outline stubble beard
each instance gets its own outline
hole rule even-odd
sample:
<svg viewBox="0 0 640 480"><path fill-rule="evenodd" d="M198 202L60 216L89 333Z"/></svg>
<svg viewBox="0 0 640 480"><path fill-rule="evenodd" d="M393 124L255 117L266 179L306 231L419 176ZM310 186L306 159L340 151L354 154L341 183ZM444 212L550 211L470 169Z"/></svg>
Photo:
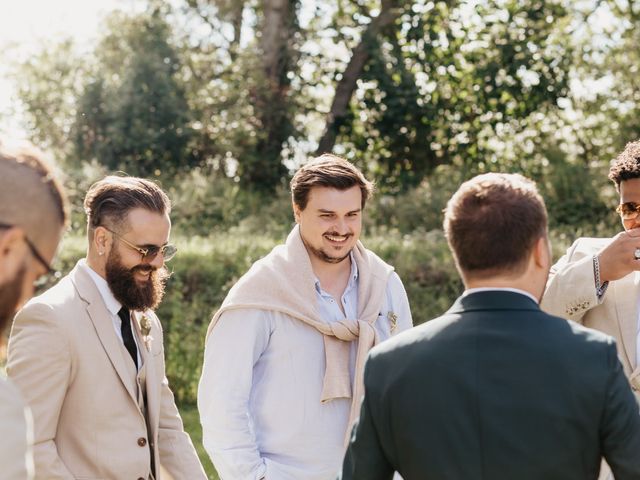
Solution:
<svg viewBox="0 0 640 480"><path fill-rule="evenodd" d="M4 331L5 327L10 323L17 310L18 304L22 295L22 288L27 269L25 263L11 280L0 286L0 334Z"/></svg>
<svg viewBox="0 0 640 480"><path fill-rule="evenodd" d="M310 253L317 258L322 261L326 263L333 264L338 264L340 263L350 256L353 247L348 250L345 254L338 257L333 256L329 255L326 251L321 248L316 248L306 242L302 235L301 236L303 243ZM338 233L331 232L324 235L341 236ZM348 234L350 238L354 234L349 234Z"/></svg>

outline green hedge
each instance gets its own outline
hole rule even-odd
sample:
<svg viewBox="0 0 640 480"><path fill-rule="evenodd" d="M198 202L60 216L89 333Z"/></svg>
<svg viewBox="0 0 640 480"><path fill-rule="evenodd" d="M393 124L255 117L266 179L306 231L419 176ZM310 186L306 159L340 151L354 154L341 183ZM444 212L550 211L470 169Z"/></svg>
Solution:
<svg viewBox="0 0 640 480"><path fill-rule="evenodd" d="M203 353L205 335L211 315L219 306L230 288L255 260L261 257L285 239L236 229L225 232L208 237L174 238L180 252L169 264L173 272L167 288L166 296L158 311L165 333L165 349L167 373L178 403L195 405ZM426 232L418 230L405 235L395 230L383 230L377 229L363 236L364 244L394 266L402 279L408 294L415 325L444 313L463 288L441 230ZM87 244L83 237L69 237L63 242L56 264L62 273L67 273L84 253ZM567 233L554 232L552 239L555 259L562 254L574 237L584 232L577 229Z"/></svg>

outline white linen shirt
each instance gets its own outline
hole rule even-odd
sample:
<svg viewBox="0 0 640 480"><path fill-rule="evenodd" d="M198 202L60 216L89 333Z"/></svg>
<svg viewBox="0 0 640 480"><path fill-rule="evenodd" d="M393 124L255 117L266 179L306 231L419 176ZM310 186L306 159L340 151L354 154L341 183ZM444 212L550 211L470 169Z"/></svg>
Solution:
<svg viewBox="0 0 640 480"><path fill-rule="evenodd" d="M198 393L198 405L203 431L203 443L216 468L221 480L332 480L336 478L344 455L344 442L352 399L337 399L324 403L320 401L325 369L325 355L323 335L313 327L284 314L265 310L229 310L222 314L206 345L203 370ZM380 315L374 326L381 341L391 336L388 312L397 314L397 327L394 334L413 326L407 296L399 276L394 271L389 278ZM341 300L346 316L332 297L321 289L318 280L315 288L323 321L329 322L356 317L358 274L353 261L350 280ZM350 368L353 381L357 342L352 342Z"/></svg>

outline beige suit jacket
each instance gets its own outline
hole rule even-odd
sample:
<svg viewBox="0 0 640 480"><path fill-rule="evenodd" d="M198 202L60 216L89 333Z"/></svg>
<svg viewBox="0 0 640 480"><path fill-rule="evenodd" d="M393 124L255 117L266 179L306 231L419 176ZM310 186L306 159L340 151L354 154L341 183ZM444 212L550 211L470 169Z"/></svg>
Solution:
<svg viewBox="0 0 640 480"><path fill-rule="evenodd" d="M33 413L35 438L34 453L36 479L148 479L150 475L151 449L154 453L156 478L163 480L160 465L175 479L207 479L189 437L185 432L165 375L162 329L157 317L150 311L144 312L152 324L149 338L142 338L139 325L140 313L133 313L135 333L146 374L148 429L138 401L137 386L128 371L130 359L115 331L110 315L95 284L87 272L77 266L55 286L29 302L15 318L9 341L7 373L22 391Z"/></svg>
<svg viewBox="0 0 640 480"><path fill-rule="evenodd" d="M33 478L32 437L30 415L18 390L7 380L0 378L0 480L28 480Z"/></svg>
<svg viewBox="0 0 640 480"><path fill-rule="evenodd" d="M615 338L617 343L618 355L638 401L640 401L640 370L637 366L636 351L636 343L638 323L638 303L640 296L640 274L634 272L616 281L611 282L600 303L596 295L594 274L592 257L612 240L611 239L595 238L580 238L570 247L565 255L552 267L541 304L541 308L549 313L576 321L587 327L599 330Z"/></svg>

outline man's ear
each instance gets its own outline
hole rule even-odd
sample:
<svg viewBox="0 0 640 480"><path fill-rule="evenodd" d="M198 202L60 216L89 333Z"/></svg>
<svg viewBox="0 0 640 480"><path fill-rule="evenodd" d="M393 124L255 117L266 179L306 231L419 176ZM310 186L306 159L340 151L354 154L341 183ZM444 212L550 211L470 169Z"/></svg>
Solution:
<svg viewBox="0 0 640 480"><path fill-rule="evenodd" d="M109 234L108 230L101 226L95 228L93 233L92 244L95 250L99 255L103 255L107 252L111 245L112 240Z"/></svg>
<svg viewBox="0 0 640 480"><path fill-rule="evenodd" d="M0 284L14 278L17 273L23 264L27 247L24 237L24 231L19 227L11 227L0 232Z"/></svg>
<svg viewBox="0 0 640 480"><path fill-rule="evenodd" d="M298 205L297 205L293 202L292 201L292 205L294 216L295 222L299 224L300 222L300 218L301 210Z"/></svg>
<svg viewBox="0 0 640 480"><path fill-rule="evenodd" d="M533 256L535 264L540 268L546 268L550 265L551 259L551 255L549 243L547 236L543 234L536 242L534 246Z"/></svg>

